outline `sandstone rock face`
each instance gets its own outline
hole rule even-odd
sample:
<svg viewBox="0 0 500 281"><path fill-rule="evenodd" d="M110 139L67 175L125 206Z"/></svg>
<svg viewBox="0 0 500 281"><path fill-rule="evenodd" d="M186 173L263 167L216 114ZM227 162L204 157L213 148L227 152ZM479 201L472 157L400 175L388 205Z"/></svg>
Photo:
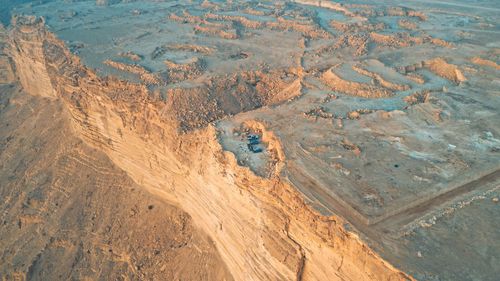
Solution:
<svg viewBox="0 0 500 281"><path fill-rule="evenodd" d="M12 59L14 60L17 67L16 71L19 77L20 82L27 91L40 96L52 98L56 95L52 86L50 78L47 73L46 68L45 56L43 52L43 46L46 36L45 31L37 32L33 33L33 29L30 27L41 27L43 31L44 21L42 18L27 17L13 19L13 24L18 24L22 26L29 26L29 28L21 28L15 31L15 34L11 34L11 38L15 38L13 43L17 47L16 52L12 52Z"/></svg>
<svg viewBox="0 0 500 281"><path fill-rule="evenodd" d="M248 280L411 280L412 278L394 268L375 254L354 234L343 229L343 219L333 216L322 216L306 204L296 190L276 176L266 179L258 177L247 168L238 166L233 155L223 151L216 139L216 130L209 125L179 134L182 124L175 113L176 95L166 102L151 98L146 87L108 78L100 78L80 64L79 60L67 51L63 45L40 24L17 22L10 34L10 51L23 86L28 95L50 97L66 115L70 133L82 141L80 155L87 155L89 150L96 151L102 158L108 157L112 163L137 184L141 194L148 192L165 207L156 207L157 203L148 211L140 208L129 220L139 225L143 220L135 220L134 216L167 209L175 222L189 224L190 219L171 205L179 206L192 218L192 222L212 239L225 267L210 266L218 263L216 255L201 237L192 248L202 248L199 262L209 266L195 270L202 278ZM132 272L147 274L153 265L148 262L140 263L125 255L114 255L114 251L105 254L121 261L132 259ZM82 162L92 170L103 172L95 159L79 159L87 156L79 156L65 168ZM44 218L26 215L20 223L21 227L39 224ZM67 245L77 252L88 248L75 245L70 241L52 240L52 244ZM43 266L43 260L34 262L28 274L38 274ZM43 78L36 88L29 85L35 75ZM27 61L36 66L31 74L23 69ZM72 190L60 192L73 199ZM35 46L33 53L26 50L27 45ZM143 223L156 223L145 216ZM119 185L134 186L130 181ZM99 245L100 249L108 250L108 246ZM164 232L164 227L152 228ZM132 233L129 238L139 237ZM182 231L193 231L188 227ZM172 273L178 268L173 265ZM15 243L6 243L11 247ZM226 274L226 267L231 277Z"/></svg>
<svg viewBox="0 0 500 281"><path fill-rule="evenodd" d="M193 224L193 220L185 211L163 199L147 192L118 167L102 152L86 144L72 127L72 115L59 96L42 96L37 92L30 94L26 91L46 91L38 87L25 88L23 84L12 79L6 82L0 81L0 161L0 194L4 201L0 207L2 226L0 230L0 280L59 280L63 279L90 280L233 280L210 238ZM13 46L21 45L15 54L17 74L22 77L30 66L19 64L29 61L36 65L34 77L48 77L49 73L38 73L42 69L47 69L39 59L44 59L42 48L26 57L22 46L41 46L36 41L42 30L30 29L33 41L12 41ZM38 80L50 86L50 81Z"/></svg>

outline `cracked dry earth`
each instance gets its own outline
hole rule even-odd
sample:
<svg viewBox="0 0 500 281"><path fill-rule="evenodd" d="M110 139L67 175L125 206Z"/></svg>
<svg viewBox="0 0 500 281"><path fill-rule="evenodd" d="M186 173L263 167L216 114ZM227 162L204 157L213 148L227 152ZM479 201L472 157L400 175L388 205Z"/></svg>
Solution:
<svg viewBox="0 0 500 281"><path fill-rule="evenodd" d="M499 280L500 272L500 9L494 0L404 1L184 1L64 0L18 1L0 2L0 161L0 276L2 280ZM249 144L249 135L258 135L258 152Z"/></svg>

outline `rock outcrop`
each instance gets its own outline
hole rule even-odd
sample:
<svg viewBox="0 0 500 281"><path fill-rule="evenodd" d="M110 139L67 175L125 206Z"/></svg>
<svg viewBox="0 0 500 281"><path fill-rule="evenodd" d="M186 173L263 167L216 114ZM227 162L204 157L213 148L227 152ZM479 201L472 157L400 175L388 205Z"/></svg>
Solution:
<svg viewBox="0 0 500 281"><path fill-rule="evenodd" d="M43 27L43 23L36 19L28 21L18 19L10 32L10 51L23 87L30 94L59 100L71 117L71 125L73 132L92 148L102 152L118 167L139 186L172 205L178 206L190 215L194 224L213 240L220 256L235 280L412 280L412 278L396 269L379 257L354 234L345 230L341 218L323 216L305 204L303 199L296 189L276 175L268 179L258 177L248 169L237 165L235 157L228 152L223 151L217 140L215 129L207 122L202 122L183 133L179 133L181 126L188 124L179 119L181 112L204 110L205 104L182 102L178 100L187 96L172 94L164 101L152 97L145 86L125 82L112 78L101 78L81 65L78 59L67 50L63 44ZM208 96L218 96L217 87L213 87ZM212 110L222 110L223 106L216 101ZM286 89L291 85L278 85L277 88ZM276 101L271 97L265 97L271 104ZM225 115L214 113L214 120ZM258 79L259 83L267 83L264 77ZM247 109L242 105L234 113ZM193 94L192 99L197 98L199 94ZM185 91L181 88L174 91Z"/></svg>

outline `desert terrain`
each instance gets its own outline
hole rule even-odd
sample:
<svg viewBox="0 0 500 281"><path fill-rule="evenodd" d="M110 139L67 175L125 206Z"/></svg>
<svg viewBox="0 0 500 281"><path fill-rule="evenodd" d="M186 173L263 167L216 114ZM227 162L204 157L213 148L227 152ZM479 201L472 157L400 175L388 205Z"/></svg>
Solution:
<svg viewBox="0 0 500 281"><path fill-rule="evenodd" d="M1 198L0 277L4 280L460 280L496 280L500 274L500 7L493 0L455 1L194 1L49 0L43 1L10 1L0 9L0 187Z"/></svg>

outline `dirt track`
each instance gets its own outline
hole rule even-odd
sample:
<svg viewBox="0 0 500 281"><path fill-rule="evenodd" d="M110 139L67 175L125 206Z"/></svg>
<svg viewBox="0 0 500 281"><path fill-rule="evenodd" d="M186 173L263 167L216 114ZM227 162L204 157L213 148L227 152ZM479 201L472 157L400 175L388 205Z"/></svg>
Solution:
<svg viewBox="0 0 500 281"><path fill-rule="evenodd" d="M372 227L380 229L381 231L389 229L397 229L417 219L421 216L426 214L432 210L442 208L451 201L460 196L479 189L484 189L492 185L500 185L500 170L496 170L475 180L454 188L428 200L413 206L411 205L404 209L399 211L395 214L379 219L381 220L376 221L371 224Z"/></svg>

